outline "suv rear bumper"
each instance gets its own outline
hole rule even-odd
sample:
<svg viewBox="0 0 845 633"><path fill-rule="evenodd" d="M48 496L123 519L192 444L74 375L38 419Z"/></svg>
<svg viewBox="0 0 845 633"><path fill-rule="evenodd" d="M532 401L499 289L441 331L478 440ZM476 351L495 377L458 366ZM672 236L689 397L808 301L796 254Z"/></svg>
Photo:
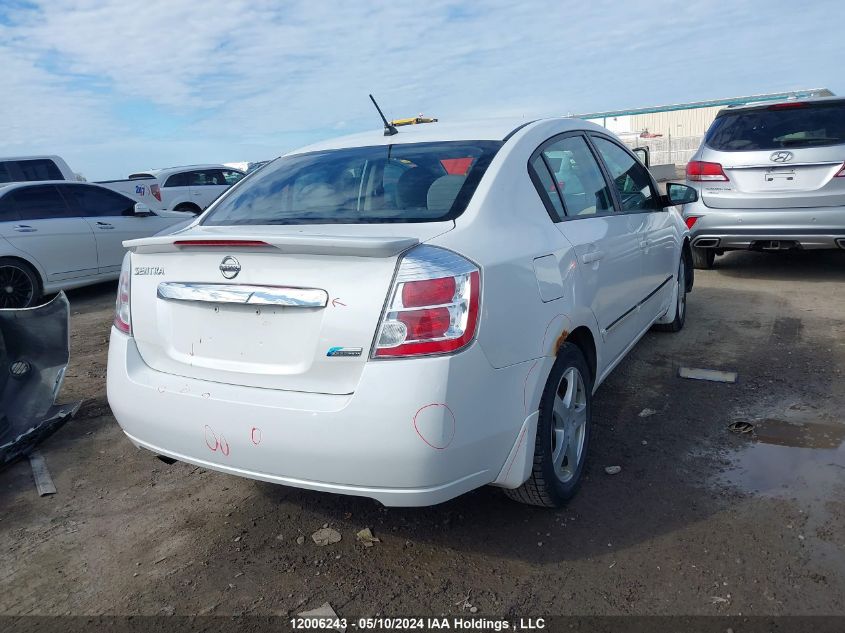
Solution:
<svg viewBox="0 0 845 633"><path fill-rule="evenodd" d="M477 343L458 355L433 358L369 362L353 395L335 395L271 390L203 381L159 372L144 364L133 339L111 328L107 385L109 403L120 426L135 445L174 459L239 476L308 489L369 497L391 506L421 506L439 503L495 480L508 459L526 416L524 394L526 363L499 370L492 368Z"/></svg>
<svg viewBox="0 0 845 633"><path fill-rule="evenodd" d="M683 214L685 218L693 216L698 217L690 232L691 245L698 248L737 249L799 248L804 249L828 249L845 248L845 207L826 207L774 209L714 209L699 203L685 206Z"/></svg>

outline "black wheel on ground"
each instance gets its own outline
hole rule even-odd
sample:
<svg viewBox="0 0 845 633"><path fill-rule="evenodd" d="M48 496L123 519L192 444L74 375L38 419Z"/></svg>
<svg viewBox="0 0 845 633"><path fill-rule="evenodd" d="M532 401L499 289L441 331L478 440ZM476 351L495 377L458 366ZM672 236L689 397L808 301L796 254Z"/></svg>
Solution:
<svg viewBox="0 0 845 633"><path fill-rule="evenodd" d="M197 206L191 203L181 203L174 208L175 211L180 211L193 213L197 215L201 213L201 209Z"/></svg>
<svg viewBox="0 0 845 633"><path fill-rule="evenodd" d="M659 331L674 332L680 331L683 327L685 322L687 299L687 281L688 275L686 258L682 255L679 265L677 275L677 297L674 320L670 323L659 323L654 325L654 329Z"/></svg>
<svg viewBox="0 0 845 633"><path fill-rule="evenodd" d="M553 366L541 398L532 471L526 482L518 488L504 491L508 497L527 504L553 508L560 507L575 495L580 484L586 461L591 430L592 379L584 356L579 347L572 343L564 343Z"/></svg>
<svg viewBox="0 0 845 633"><path fill-rule="evenodd" d="M39 277L29 264L13 258L0 258L0 308L26 308L37 304L42 296Z"/></svg>
<svg viewBox="0 0 845 633"><path fill-rule="evenodd" d="M716 254L715 249L691 247L693 264L696 269L712 269L714 264Z"/></svg>

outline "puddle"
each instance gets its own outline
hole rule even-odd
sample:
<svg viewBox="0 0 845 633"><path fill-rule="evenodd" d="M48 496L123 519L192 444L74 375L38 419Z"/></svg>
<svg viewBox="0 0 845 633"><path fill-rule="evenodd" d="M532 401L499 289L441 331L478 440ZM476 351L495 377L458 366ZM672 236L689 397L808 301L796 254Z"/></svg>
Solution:
<svg viewBox="0 0 845 633"><path fill-rule="evenodd" d="M775 419L753 420L755 428L753 433L742 436L742 446L729 456L732 464L721 476L722 483L735 486L747 492L788 498L815 504L831 500L834 489L845 484L845 424L813 422L789 422Z"/></svg>

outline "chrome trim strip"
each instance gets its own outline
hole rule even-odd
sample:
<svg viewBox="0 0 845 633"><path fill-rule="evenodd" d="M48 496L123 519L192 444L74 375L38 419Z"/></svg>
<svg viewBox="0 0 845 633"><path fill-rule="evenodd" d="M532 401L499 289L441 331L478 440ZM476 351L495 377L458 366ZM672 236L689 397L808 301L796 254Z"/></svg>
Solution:
<svg viewBox="0 0 845 633"><path fill-rule="evenodd" d="M305 308L322 308L328 305L328 293L321 289L252 285L174 282L163 282L158 285L157 294L158 298L166 300L191 301L214 303L225 303Z"/></svg>

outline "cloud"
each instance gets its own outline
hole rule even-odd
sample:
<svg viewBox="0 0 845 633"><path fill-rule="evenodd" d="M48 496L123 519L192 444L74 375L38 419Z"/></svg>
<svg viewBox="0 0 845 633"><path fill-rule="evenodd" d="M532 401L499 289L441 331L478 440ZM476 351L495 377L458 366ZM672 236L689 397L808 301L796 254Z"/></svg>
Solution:
<svg viewBox="0 0 845 633"><path fill-rule="evenodd" d="M422 3L363 3L254 0L150 0L146 1L38 0L31 4L10 5L0 13L0 48L7 76L0 106L19 115L6 142L18 148L65 148L77 156L83 171L109 178L143 166L177 162L265 158L318 138L378 125L366 93L374 92L390 117L423 113L443 119L509 115L539 116L649 105L826 85L841 76L837 36L818 32L839 6L827 1L799 5L778 0L700 4L663 0L646 3L487 0L483 3L432 0Z"/></svg>

